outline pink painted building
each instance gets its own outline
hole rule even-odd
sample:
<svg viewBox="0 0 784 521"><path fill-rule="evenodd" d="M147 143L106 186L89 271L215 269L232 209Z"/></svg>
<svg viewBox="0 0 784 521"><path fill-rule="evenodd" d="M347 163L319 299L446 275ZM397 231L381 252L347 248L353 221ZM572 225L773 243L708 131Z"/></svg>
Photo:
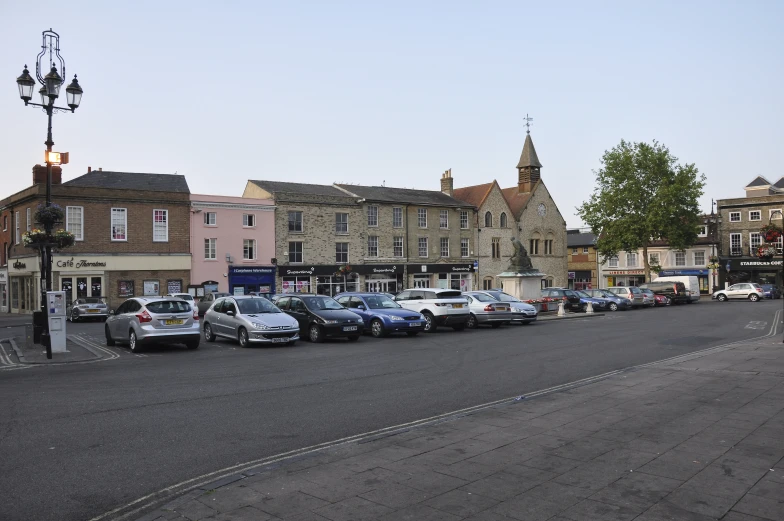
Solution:
<svg viewBox="0 0 784 521"><path fill-rule="evenodd" d="M212 291L228 292L234 294L247 294L251 292L270 295L275 289L276 268L272 259L275 254L275 207L271 200L209 195L191 194L191 241L192 262L189 292L197 297Z"/></svg>

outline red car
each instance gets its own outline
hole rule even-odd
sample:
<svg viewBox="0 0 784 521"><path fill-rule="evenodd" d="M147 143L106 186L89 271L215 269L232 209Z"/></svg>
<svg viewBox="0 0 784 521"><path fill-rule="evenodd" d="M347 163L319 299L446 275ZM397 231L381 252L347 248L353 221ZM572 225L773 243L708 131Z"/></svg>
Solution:
<svg viewBox="0 0 784 521"><path fill-rule="evenodd" d="M670 300L667 296L663 295L655 294L654 296L655 302L655 306L666 306L671 304Z"/></svg>

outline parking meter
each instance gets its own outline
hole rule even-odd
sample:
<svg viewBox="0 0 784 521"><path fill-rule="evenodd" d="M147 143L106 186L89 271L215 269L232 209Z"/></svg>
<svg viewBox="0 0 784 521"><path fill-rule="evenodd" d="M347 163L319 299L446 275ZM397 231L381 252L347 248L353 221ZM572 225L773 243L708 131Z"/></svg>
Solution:
<svg viewBox="0 0 784 521"><path fill-rule="evenodd" d="M66 293L63 291L49 291L46 295L47 300L48 322L50 336L51 348L52 353L66 353Z"/></svg>

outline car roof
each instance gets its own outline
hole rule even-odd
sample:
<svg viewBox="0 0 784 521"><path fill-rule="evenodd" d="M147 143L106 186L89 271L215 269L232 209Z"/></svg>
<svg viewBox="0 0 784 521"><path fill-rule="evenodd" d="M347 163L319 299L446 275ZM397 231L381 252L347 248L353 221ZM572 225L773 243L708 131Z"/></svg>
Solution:
<svg viewBox="0 0 784 521"><path fill-rule="evenodd" d="M235 300L256 299L260 299L267 300L266 298L260 295L230 295L221 298L234 298Z"/></svg>
<svg viewBox="0 0 784 521"><path fill-rule="evenodd" d="M461 290L455 290L447 288L438 288L428 287L425 287L421 288L408 288L402 291L429 291L436 292L455 291L459 292Z"/></svg>

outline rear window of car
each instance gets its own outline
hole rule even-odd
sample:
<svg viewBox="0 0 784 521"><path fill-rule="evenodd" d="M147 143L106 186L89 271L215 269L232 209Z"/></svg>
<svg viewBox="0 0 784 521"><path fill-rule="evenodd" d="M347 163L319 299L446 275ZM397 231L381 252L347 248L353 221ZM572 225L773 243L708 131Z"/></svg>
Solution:
<svg viewBox="0 0 784 521"><path fill-rule="evenodd" d="M456 290L448 291L433 292L434 296L429 298L448 299L456 299L463 298L462 293Z"/></svg>
<svg viewBox="0 0 784 521"><path fill-rule="evenodd" d="M476 293L478 294L471 294L470 296L476 300L482 302L497 302L498 300L484 294Z"/></svg>
<svg viewBox="0 0 784 521"><path fill-rule="evenodd" d="M187 302L180 300L173 300L171 301L156 301L147 303L146 306L147 310L152 313L174 313L191 312L191 307Z"/></svg>
<svg viewBox="0 0 784 521"><path fill-rule="evenodd" d="M102 299L98 298L88 298L90 297L79 300L81 303L92 304L102 304L104 303Z"/></svg>

